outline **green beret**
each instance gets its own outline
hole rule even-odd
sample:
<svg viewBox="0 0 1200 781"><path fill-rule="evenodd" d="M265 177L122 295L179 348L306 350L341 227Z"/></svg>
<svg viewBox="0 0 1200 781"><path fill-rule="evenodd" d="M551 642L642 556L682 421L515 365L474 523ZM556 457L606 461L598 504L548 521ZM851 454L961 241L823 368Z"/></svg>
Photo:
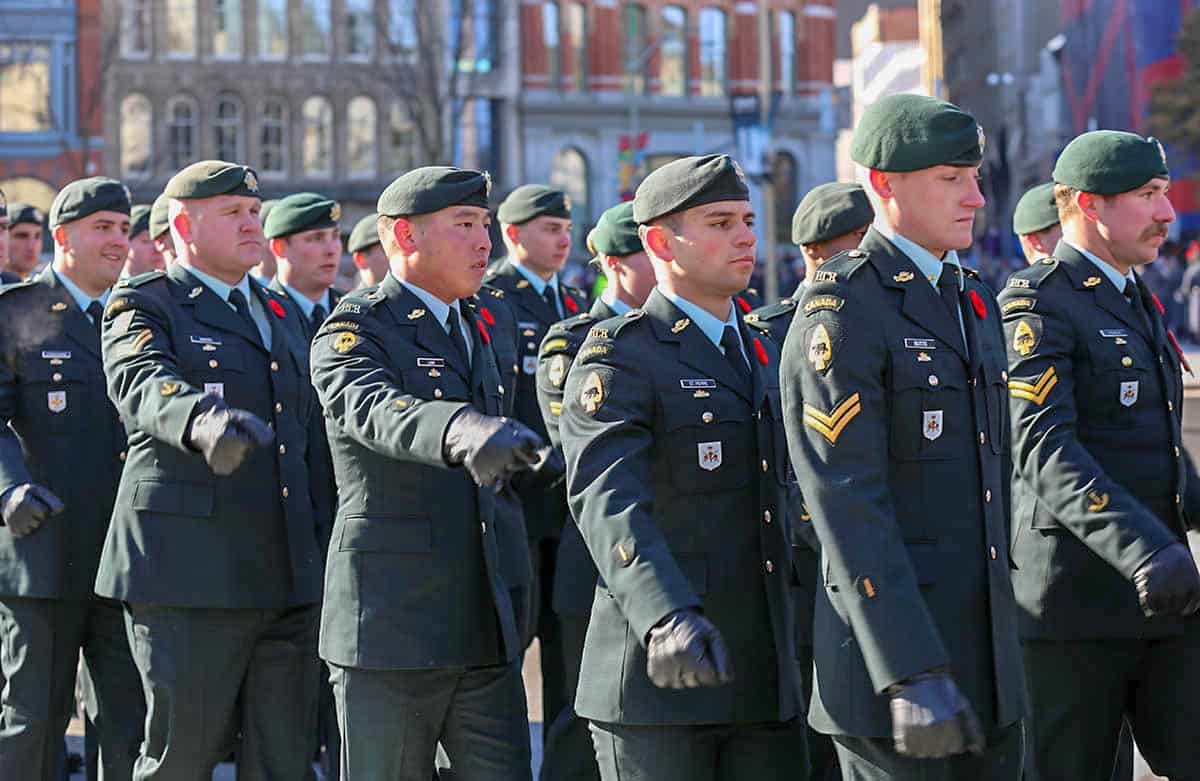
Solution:
<svg viewBox="0 0 1200 781"><path fill-rule="evenodd" d="M216 160L208 160L191 164L174 175L168 182L164 191L168 198L180 200L187 199L201 199L225 195L238 195L260 198L257 176L253 169L239 164Z"/></svg>
<svg viewBox="0 0 1200 781"><path fill-rule="evenodd" d="M131 225L129 236L131 239L144 231L148 231L150 223L151 206L146 204L139 204L133 206L130 213Z"/></svg>
<svg viewBox="0 0 1200 781"><path fill-rule="evenodd" d="M681 158L658 168L644 179L635 192L633 215L637 224L646 224L655 219L698 206L721 201L749 201L749 189L741 168L729 155L713 155Z"/></svg>
<svg viewBox="0 0 1200 781"><path fill-rule="evenodd" d="M487 208L491 185L490 176L485 172L446 166L426 166L409 171L396 179L382 192L377 201L377 214L391 217L410 216L429 213L453 206L471 206Z"/></svg>
<svg viewBox="0 0 1200 781"><path fill-rule="evenodd" d="M1137 189L1154 178L1169 176L1165 152L1160 142L1154 137L1145 138L1133 133L1109 130L1086 132L1072 140L1060 154L1052 174L1054 182L1088 193L1103 195L1113 195Z"/></svg>
<svg viewBox="0 0 1200 781"><path fill-rule="evenodd" d="M633 202L624 202L606 210L600 217L595 226L588 235L588 246L595 253L613 256L625 256L635 254L644 250L638 231L638 226L633 217Z"/></svg>
<svg viewBox="0 0 1200 781"><path fill-rule="evenodd" d="M169 198L164 192L156 198L151 207L149 218L149 228L151 239L157 239L163 234L169 231L170 226L169 221Z"/></svg>
<svg viewBox="0 0 1200 781"><path fill-rule="evenodd" d="M820 185L807 193L795 210L792 221L792 242L797 245L814 244L831 240L850 233L872 223L874 219L874 211L865 190L858 184L833 182Z"/></svg>
<svg viewBox="0 0 1200 781"><path fill-rule="evenodd" d="M7 197L1 189L0 192L0 218L6 218L8 213L7 204Z"/></svg>
<svg viewBox="0 0 1200 781"><path fill-rule="evenodd" d="M51 205L49 216L49 225L50 229L84 218L101 211L113 211L128 215L131 210L129 190L118 181L107 177L91 177L70 182L57 194Z"/></svg>
<svg viewBox="0 0 1200 781"><path fill-rule="evenodd" d="M260 206L260 220L264 227L271 211L279 203L279 199L263 200Z"/></svg>
<svg viewBox="0 0 1200 781"><path fill-rule="evenodd" d="M350 253L367 251L371 246L380 243L377 227L378 214L372 213L357 221L350 234L347 247Z"/></svg>
<svg viewBox="0 0 1200 781"><path fill-rule="evenodd" d="M341 216L341 208L339 203L320 194L310 192L294 193L279 200L270 211L268 217L263 224L265 237L269 239L288 236L303 231L336 227Z"/></svg>
<svg viewBox="0 0 1200 781"><path fill-rule="evenodd" d="M26 223L35 225L39 227L43 227L45 218L43 213L38 209L30 204L22 202L12 202L8 204L9 226L10 228L22 223Z"/></svg>
<svg viewBox="0 0 1200 781"><path fill-rule="evenodd" d="M1027 235L1045 230L1060 223L1060 219L1054 194L1054 182L1048 182L1033 187L1024 193L1015 207L1013 217L1013 231L1019 235Z"/></svg>
<svg viewBox="0 0 1200 781"><path fill-rule="evenodd" d="M927 96L908 94L897 94L884 97L867 108L854 132L850 155L853 161L868 168L888 172L910 172L940 165L977 166L982 160L985 138L983 130L972 115L950 103Z"/></svg>
<svg viewBox="0 0 1200 781"><path fill-rule="evenodd" d="M516 188L500 205L497 212L497 219L504 224L520 225L542 216L547 216L571 220L571 206L569 196L563 191L543 185L529 184Z"/></svg>

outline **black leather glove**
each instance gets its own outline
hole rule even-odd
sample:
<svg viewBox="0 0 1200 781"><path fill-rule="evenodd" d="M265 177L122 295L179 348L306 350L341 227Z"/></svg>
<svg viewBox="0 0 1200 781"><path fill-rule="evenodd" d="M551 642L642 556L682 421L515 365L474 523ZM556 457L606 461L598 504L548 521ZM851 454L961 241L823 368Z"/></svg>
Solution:
<svg viewBox="0 0 1200 781"><path fill-rule="evenodd" d="M1144 614L1148 616L1165 615L1190 615L1200 609L1200 576L1189 548L1184 543L1173 543L1159 550L1135 572L1132 579Z"/></svg>
<svg viewBox="0 0 1200 781"><path fill-rule="evenodd" d="M544 443L536 433L520 422L506 417L484 415L469 407L465 407L450 420L444 437L443 454L448 465L464 465L478 486L493 487L507 480L511 475L535 466L543 456Z"/></svg>
<svg viewBox="0 0 1200 781"><path fill-rule="evenodd" d="M270 444L274 438L273 430L263 421L253 413L219 404L197 414L188 428L187 441L190 446L201 453L215 474L225 476L233 473L253 449Z"/></svg>
<svg viewBox="0 0 1200 781"><path fill-rule="evenodd" d="M649 631L647 647L647 670L649 678L658 687L675 689L719 686L731 682L734 677L729 652L717 628L700 613L691 609L675 611Z"/></svg>
<svg viewBox="0 0 1200 781"><path fill-rule="evenodd" d="M539 490L548 491L557 487L565 479L565 459L560 449L547 445L537 451L538 461L530 467L529 471L521 472L514 476L511 485L519 492Z"/></svg>
<svg viewBox="0 0 1200 781"><path fill-rule="evenodd" d="M13 537L25 537L38 529L47 518L59 514L64 508L63 502L49 490L39 485L31 483L23 483L7 491L0 500L0 515Z"/></svg>
<svg viewBox="0 0 1200 781"><path fill-rule="evenodd" d="M968 701L947 673L930 673L917 676L888 689L893 726L894 747L902 755L918 758L944 758L969 751L978 754L984 750L984 739L977 717Z"/></svg>

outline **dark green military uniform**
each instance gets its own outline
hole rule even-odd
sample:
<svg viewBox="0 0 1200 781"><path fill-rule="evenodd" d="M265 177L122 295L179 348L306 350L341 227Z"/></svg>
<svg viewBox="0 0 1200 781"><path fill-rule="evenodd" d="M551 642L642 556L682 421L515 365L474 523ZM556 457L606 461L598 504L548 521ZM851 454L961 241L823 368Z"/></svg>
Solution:
<svg viewBox="0 0 1200 781"><path fill-rule="evenodd" d="M37 278L0 289L0 438L0 495L29 482L46 488L61 500L66 508L27 536L17 537L0 525L0 668L7 679L0 712L0 778L57 781L64 731L73 712L76 671L81 648L93 685L87 704L95 723L106 778L129 778L137 755L145 709L119 603L93 596L92 586L125 455L125 431L106 395L98 329L104 296L97 297L93 313L86 312L55 270L49 267ZM70 183L55 201L56 224L64 224L100 211L130 212L126 191L117 181L97 178Z"/></svg>
<svg viewBox="0 0 1200 781"><path fill-rule="evenodd" d="M1032 709L1034 778L1108 778L1123 719L1128 718L1142 753L1156 774L1174 779L1197 778L1200 771L1200 677L1188 661L1200 651L1200 617L1144 616L1131 580L1135 571L1163 547L1186 540L1186 531L1200 516L1200 479L1183 448L1181 422L1183 391L1180 357L1172 345L1158 308L1141 280L1128 281L1129 297L1114 284L1119 272L1101 266L1064 240L1050 257L1014 275L1000 296L1008 349L1015 460L1012 556ZM1109 178L1136 177L1113 185L1125 192L1168 172L1154 142L1132 138L1132 154L1109 146L1105 134L1084 134L1068 147L1055 171L1055 180L1104 195ZM1097 181L1085 182L1077 157L1097 144Z"/></svg>
<svg viewBox="0 0 1200 781"><path fill-rule="evenodd" d="M309 488L309 451L316 429L314 395L308 380L307 342L288 321L301 317L294 304L246 277L253 323L239 314L215 281L204 280L181 259L166 270L134 277L117 290L105 312L104 353L109 392L130 430L128 455L96 582L97 594L126 602L128 631L146 695L149 716L135 779L192 779L208 773L228 753L233 732L240 726L239 775L253 779L305 777L316 709L312 663L321 568L318 525ZM220 402L271 423L276 442L250 453L232 475L218 476L186 442L192 419ZM166 188L172 198L208 197L223 193L256 197L256 180L250 168L208 161L188 166Z"/></svg>
<svg viewBox="0 0 1200 781"><path fill-rule="evenodd" d="M519 666L522 647L507 585L501 576L493 489L477 488L465 468L448 466L443 455L444 436L452 418L468 405L487 415L502 415L503 396L496 362L470 301L458 301L460 316L471 336L467 366L443 324L411 289L390 274L381 285L348 295L321 329L313 345L313 381L324 407L339 489L339 507L328 561L320 641L320 656L331 664L341 733L343 779L429 779L437 742L442 742L458 776L465 779L528 779L530 761L527 718ZM458 204L487 204L484 175L445 167L413 170L393 183L379 199L379 214L420 214Z"/></svg>

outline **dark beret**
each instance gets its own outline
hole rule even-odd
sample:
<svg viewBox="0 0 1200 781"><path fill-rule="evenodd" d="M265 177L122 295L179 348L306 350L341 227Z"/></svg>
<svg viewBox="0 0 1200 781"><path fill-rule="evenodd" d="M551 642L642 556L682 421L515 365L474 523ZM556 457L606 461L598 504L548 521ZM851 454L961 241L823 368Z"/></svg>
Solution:
<svg viewBox="0 0 1200 781"><path fill-rule="evenodd" d="M410 216L429 213L453 206L471 206L487 208L491 185L490 176L485 172L445 166L426 166L407 172L392 182L379 197L377 203L377 214L391 217Z"/></svg>
<svg viewBox="0 0 1200 781"><path fill-rule="evenodd" d="M6 218L8 213L7 205L7 197L1 189L0 192L0 217Z"/></svg>
<svg viewBox="0 0 1200 781"><path fill-rule="evenodd" d="M1054 182L1088 193L1104 195L1113 195L1137 189L1154 178L1169 176L1165 152L1160 142L1153 137L1145 138L1133 133L1110 130L1099 130L1085 133L1072 140L1060 154L1052 175Z"/></svg>
<svg viewBox="0 0 1200 781"><path fill-rule="evenodd" d="M571 220L571 201L564 191L537 184L522 185L512 191L500 205L497 212L497 219L504 224L520 225L542 216L547 216Z"/></svg>
<svg viewBox="0 0 1200 781"><path fill-rule="evenodd" d="M260 198L257 176L253 169L239 164L216 160L208 160L194 163L186 167L174 175L168 182L164 191L168 198L180 200L187 199L201 199L225 195L239 195Z"/></svg>
<svg viewBox="0 0 1200 781"><path fill-rule="evenodd" d="M637 224L645 224L655 219L698 206L721 201L749 201L749 191L742 169L729 155L713 155L681 158L656 169L643 180L635 192L633 216Z"/></svg>
<svg viewBox="0 0 1200 781"><path fill-rule="evenodd" d="M113 211L128 215L131 210L129 190L119 181L105 177L92 177L72 181L59 191L51 205L49 216L49 225L51 229L86 217L101 211Z"/></svg>
<svg viewBox="0 0 1200 781"><path fill-rule="evenodd" d="M341 208L339 203L320 194L309 192L302 192L289 195L278 201L270 211L268 218L263 222L265 236L269 239L288 236L300 232L337 226L341 216Z"/></svg>
<svg viewBox="0 0 1200 781"><path fill-rule="evenodd" d="M260 205L260 220L264 227L271 211L279 203L279 199L273 199L269 200L264 200Z"/></svg>
<svg viewBox="0 0 1200 781"><path fill-rule="evenodd" d="M371 213L358 221L351 232L347 245L348 251L352 253L365 251L375 244L380 243L377 227L378 214Z"/></svg>
<svg viewBox="0 0 1200 781"><path fill-rule="evenodd" d="M868 225L874 220L874 210L864 189L856 184L835 182L820 185L809 191L797 207L792 220L792 242L798 245L821 243L844 235Z"/></svg>
<svg viewBox="0 0 1200 781"><path fill-rule="evenodd" d="M589 250L594 253L615 256L625 256L644 251L638 232L638 226L633 217L633 202L624 202L606 210L599 218L596 225L589 233L587 238Z"/></svg>
<svg viewBox="0 0 1200 781"><path fill-rule="evenodd" d="M130 213L131 225L129 236L131 238L149 229L150 222L151 206L147 204L139 204L133 206Z"/></svg>
<svg viewBox="0 0 1200 781"><path fill-rule="evenodd" d="M151 239L157 239L164 233L168 232L170 227L169 220L169 199L165 193L158 196L152 204L149 219L149 228Z"/></svg>
<svg viewBox="0 0 1200 781"><path fill-rule="evenodd" d="M1013 216L1013 231L1020 236L1040 232L1058 224L1060 219L1054 194L1055 183L1047 182L1036 186L1025 192L1016 205Z"/></svg>
<svg viewBox="0 0 1200 781"><path fill-rule="evenodd" d="M971 114L950 103L927 96L908 94L897 94L884 97L867 108L854 132L850 155L853 161L868 168L888 172L904 172L920 170L940 165L972 166L981 163L985 141L984 132Z"/></svg>
<svg viewBox="0 0 1200 781"><path fill-rule="evenodd" d="M9 224L10 228L22 223L26 223L36 225L40 227L44 226L45 215L38 209L30 204L22 202L10 202L8 206Z"/></svg>

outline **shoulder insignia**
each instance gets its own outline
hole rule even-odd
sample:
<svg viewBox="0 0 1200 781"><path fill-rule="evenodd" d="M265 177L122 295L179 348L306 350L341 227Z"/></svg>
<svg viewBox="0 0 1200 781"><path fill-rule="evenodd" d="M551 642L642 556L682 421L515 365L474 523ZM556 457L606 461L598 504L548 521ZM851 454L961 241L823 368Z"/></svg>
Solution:
<svg viewBox="0 0 1200 781"><path fill-rule="evenodd" d="M104 317L106 320L111 319L116 315L125 310L132 308L132 300L122 297L116 297L111 300L105 310Z"/></svg>
<svg viewBox="0 0 1200 781"><path fill-rule="evenodd" d="M805 315L809 315L819 311L839 311L844 305L844 299L839 296L824 294L822 295L816 295L809 299L804 305L804 311Z"/></svg>
<svg viewBox="0 0 1200 781"><path fill-rule="evenodd" d="M748 314L743 320L749 324L756 322L764 323L780 316L787 315L794 311L798 303L791 298L784 298L776 303L760 307Z"/></svg>
<svg viewBox="0 0 1200 781"><path fill-rule="evenodd" d="M770 335L770 325L756 316L752 321L748 315L745 319L745 324L749 327L763 334Z"/></svg>
<svg viewBox="0 0 1200 781"><path fill-rule="evenodd" d="M604 344L592 344L584 347L581 351L579 357L583 359L606 356L611 353L611 346Z"/></svg>
<svg viewBox="0 0 1200 781"><path fill-rule="evenodd" d="M1085 279L1082 283L1083 287L1088 288L1094 288L1102 283L1102 278L1098 276L1092 276Z"/></svg>
<svg viewBox="0 0 1200 781"><path fill-rule="evenodd" d="M1011 288L1020 289L1027 289L1031 288L1030 280L1020 277L1012 276L1008 281L1007 286Z"/></svg>
<svg viewBox="0 0 1200 781"><path fill-rule="evenodd" d="M673 324L670 330L674 334L678 334L687 328L691 323L690 319L685 317L678 320Z"/></svg>
<svg viewBox="0 0 1200 781"><path fill-rule="evenodd" d="M915 277L913 272L905 270L897 273L893 276L893 280L899 283L906 283L912 281Z"/></svg>
<svg viewBox="0 0 1200 781"><path fill-rule="evenodd" d="M972 279L979 280L980 276L977 270L975 269L963 266L961 269L964 276Z"/></svg>
<svg viewBox="0 0 1200 781"><path fill-rule="evenodd" d="M362 314L362 306L358 302L344 300L333 309L334 314L339 313Z"/></svg>
<svg viewBox="0 0 1200 781"><path fill-rule="evenodd" d="M136 287L166 276L166 272L162 270L153 270L128 278L125 282L125 286L130 287Z"/></svg>
<svg viewBox="0 0 1200 781"><path fill-rule="evenodd" d="M566 349L571 342L565 338L553 338L544 342L541 347L541 353L544 355L553 353L560 350Z"/></svg>
<svg viewBox="0 0 1200 781"><path fill-rule="evenodd" d="M828 331L823 323L818 322L816 326L812 329L808 347L808 358L814 369L819 374L824 375L830 367L833 357L831 339Z"/></svg>
<svg viewBox="0 0 1200 781"><path fill-rule="evenodd" d="M744 322L749 323L755 323L759 321L759 315L753 312L751 312L743 318Z"/></svg>
<svg viewBox="0 0 1200 781"><path fill-rule="evenodd" d="M499 299L504 299L505 295L505 291L501 289L491 287L487 287L483 289L494 298Z"/></svg>
<svg viewBox="0 0 1200 781"><path fill-rule="evenodd" d="M1010 394L1013 398L1029 400L1040 406L1044 403L1052 389L1057 385L1058 379L1054 367L1050 366L1047 370L1040 375L1035 382L1027 382L1010 379L1008 383Z"/></svg>
<svg viewBox="0 0 1200 781"><path fill-rule="evenodd" d="M160 395L165 397L175 395L181 390L181 383L170 381L164 381L160 383Z"/></svg>
<svg viewBox="0 0 1200 781"><path fill-rule="evenodd" d="M565 383L567 372L571 362L565 353L559 353L551 357L547 372L548 379L554 388L561 389Z"/></svg>
<svg viewBox="0 0 1200 781"><path fill-rule="evenodd" d="M859 249L852 249L846 252L847 257L856 259L866 257L866 253Z"/></svg>
<svg viewBox="0 0 1200 781"><path fill-rule="evenodd" d="M829 282L838 282L838 275L836 271L822 270L818 270L814 275L814 283Z"/></svg>
<svg viewBox="0 0 1200 781"><path fill-rule="evenodd" d="M340 354L346 353L358 344L360 340L356 334L349 332L343 331L337 333L332 342L331 346L334 351Z"/></svg>
<svg viewBox="0 0 1200 781"><path fill-rule="evenodd" d="M1030 298L1015 298L1004 303L1001 307L1002 314L1007 314L1015 312L1032 310L1036 304L1036 299Z"/></svg>
<svg viewBox="0 0 1200 781"><path fill-rule="evenodd" d="M860 249L853 249L834 256L823 264L822 271L838 274L842 280L848 280L868 262L870 256L868 252ZM820 277L815 275L814 282L820 281Z"/></svg>
<svg viewBox="0 0 1200 781"><path fill-rule="evenodd" d="M1089 489L1086 493L1086 497L1088 504L1086 509L1090 512L1100 512L1107 508L1109 504L1110 498L1108 494L1099 492L1094 489Z"/></svg>
<svg viewBox="0 0 1200 781"><path fill-rule="evenodd" d="M825 413L808 403L803 404L803 421L805 425L822 435L831 445L835 445L839 437L846 427L861 411L860 395L856 392L839 404L830 413Z"/></svg>
<svg viewBox="0 0 1200 781"><path fill-rule="evenodd" d="M356 322L345 320L338 321L332 321L324 324L323 329L326 333L341 331L358 331L362 326Z"/></svg>
<svg viewBox="0 0 1200 781"><path fill-rule="evenodd" d="M583 382L580 392L580 405L586 414L594 416L602 406L606 398L606 391L601 374L597 371L592 371Z"/></svg>
<svg viewBox="0 0 1200 781"><path fill-rule="evenodd" d="M130 348L131 353L139 353L152 340L154 335L152 331L148 329L144 329L138 334Z"/></svg>
<svg viewBox="0 0 1200 781"><path fill-rule="evenodd" d="M596 326L590 329L587 335L587 338L594 338L605 339L609 338L609 329Z"/></svg>
<svg viewBox="0 0 1200 781"><path fill-rule="evenodd" d="M516 284L516 289L524 289L530 287L530 282L525 279L520 279Z"/></svg>
<svg viewBox="0 0 1200 781"><path fill-rule="evenodd" d="M1013 339L1013 350L1022 357L1028 356L1035 351L1042 335L1042 327L1041 318L1035 314L1018 320Z"/></svg>

